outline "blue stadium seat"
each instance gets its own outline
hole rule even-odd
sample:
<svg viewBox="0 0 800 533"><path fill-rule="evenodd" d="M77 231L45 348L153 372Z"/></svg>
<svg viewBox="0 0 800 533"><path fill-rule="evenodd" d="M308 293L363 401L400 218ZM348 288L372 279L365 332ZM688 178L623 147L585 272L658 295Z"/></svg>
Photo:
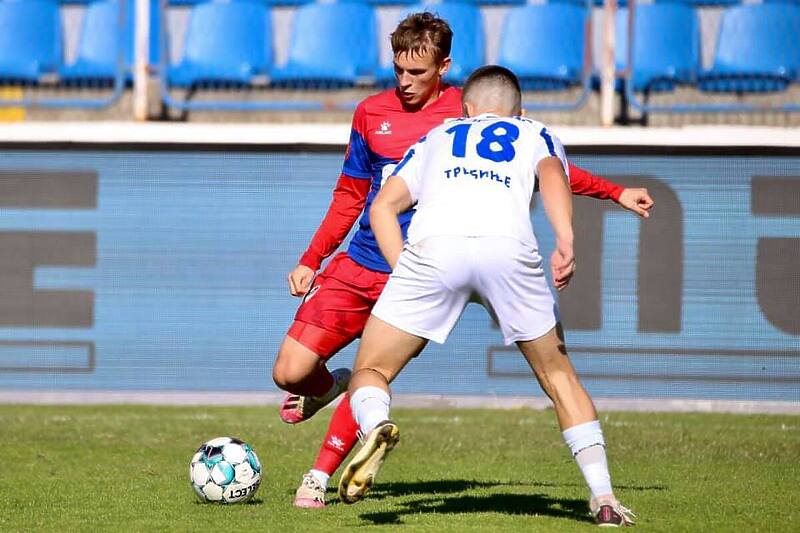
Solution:
<svg viewBox="0 0 800 533"><path fill-rule="evenodd" d="M593 0L592 2L594 6L599 7L604 6L605 0ZM627 5L627 0L617 0L617 8L626 7ZM550 0L553 1L562 1L575 3L583 5L586 2L579 0ZM676 0L674 1L680 1ZM641 4L636 4L639 5Z"/></svg>
<svg viewBox="0 0 800 533"><path fill-rule="evenodd" d="M312 2L315 0L258 0L258 1L267 5L296 6ZM182 6L193 5L207 2L210 0L168 0L168 5Z"/></svg>
<svg viewBox="0 0 800 533"><path fill-rule="evenodd" d="M742 0L658 0L664 2L678 2L697 7L700 6L725 6L734 5L742 3ZM637 7L643 4L637 3Z"/></svg>
<svg viewBox="0 0 800 533"><path fill-rule="evenodd" d="M69 81L97 80L106 82L114 79L117 75L120 50L122 45L123 62L126 78L129 78L133 63L133 13L127 11L132 8L133 2L122 4L117 0L99 0L89 4L85 13L81 30L76 62L63 68L60 75L62 80ZM120 13L121 5L125 8L126 12ZM121 14L125 19L120 19Z"/></svg>
<svg viewBox="0 0 800 533"><path fill-rule="evenodd" d="M797 43L800 38L800 6L787 3L771 3L742 5L730 8L723 13L713 67L699 76L698 85L701 90L711 92L768 92L785 90L790 83L798 78L800 71L800 48Z"/></svg>
<svg viewBox="0 0 800 533"><path fill-rule="evenodd" d="M199 83L218 84L248 84L257 76L265 76L271 67L273 54L271 20L269 9L264 3L253 0L237 0L228 2L209 2L193 6L185 36L183 56L179 64L170 68L167 76L171 86L190 87Z"/></svg>
<svg viewBox="0 0 800 533"><path fill-rule="evenodd" d="M447 21L453 31L453 40L451 50L452 65L444 78L447 82L457 84L463 83L472 71L485 63L485 38L482 15L480 9L472 3L452 1L438 4L420 4L412 6L403 10L398 21L409 14L417 12L428 11L436 14ZM382 84L391 84L395 81L393 62L382 67L377 77Z"/></svg>
<svg viewBox="0 0 800 533"><path fill-rule="evenodd" d="M486 5L490 6L497 5L524 5L526 2L526 0L461 0L464 1L472 1L479 5ZM449 0L452 1L460 1L458 0Z"/></svg>
<svg viewBox="0 0 800 533"><path fill-rule="evenodd" d="M373 79L377 63L376 24L373 8L368 4L356 2L306 4L296 10L291 31L287 64L273 70L271 80L274 84L325 85L352 85Z"/></svg>
<svg viewBox="0 0 800 533"><path fill-rule="evenodd" d="M700 67L700 30L698 17L693 7L679 3L637 4L634 13L634 29L633 72L632 81L634 91L641 92L672 91L677 84L693 82ZM628 42L628 9L624 8L617 11L616 22L616 70L623 70L627 64Z"/></svg>
<svg viewBox="0 0 800 533"><path fill-rule="evenodd" d="M585 32L588 13L585 7L570 3L552 3L517 7L509 10L504 20L499 52L498 63L511 69L517 74L524 90L560 90L581 83L585 60Z"/></svg>
<svg viewBox="0 0 800 533"><path fill-rule="evenodd" d="M53 0L0 0L0 79L9 81L35 83L45 74L55 73L63 62L62 31L58 4Z"/></svg>
<svg viewBox="0 0 800 533"><path fill-rule="evenodd" d="M722 6L738 4L742 2L742 0L655 0L649 3L681 3L697 7L698 6ZM604 4L604 0L593 0L593 4L598 7L602 7ZM617 5L620 7L627 7L627 0L618 0ZM635 6L637 7L650 4L637 1ZM584 3L580 0L555 0L558 1L575 1L579 3ZM774 1L793 1L791 0L771 0Z"/></svg>
<svg viewBox="0 0 800 533"><path fill-rule="evenodd" d="M418 0L364 0L368 3L377 6L405 5L408 5L416 2Z"/></svg>

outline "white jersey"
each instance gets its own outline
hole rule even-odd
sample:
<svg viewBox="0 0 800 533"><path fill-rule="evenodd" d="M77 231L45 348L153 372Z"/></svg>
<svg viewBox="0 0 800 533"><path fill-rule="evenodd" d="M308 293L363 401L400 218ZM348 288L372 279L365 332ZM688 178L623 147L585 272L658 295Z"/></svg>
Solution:
<svg viewBox="0 0 800 533"><path fill-rule="evenodd" d="M538 162L553 155L560 159L566 174L568 167L562 143L543 124L526 118L484 115L450 121L431 130L428 135L411 147L393 172L405 181L417 209L408 230L408 243L415 244L430 236L507 236L537 247L530 219L530 204L536 183Z"/></svg>

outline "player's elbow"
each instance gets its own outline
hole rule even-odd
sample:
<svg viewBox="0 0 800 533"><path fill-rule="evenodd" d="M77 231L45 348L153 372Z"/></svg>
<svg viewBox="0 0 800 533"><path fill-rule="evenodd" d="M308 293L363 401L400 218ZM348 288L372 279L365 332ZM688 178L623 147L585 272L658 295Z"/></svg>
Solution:
<svg viewBox="0 0 800 533"><path fill-rule="evenodd" d="M378 219L382 217L391 212L392 208L390 202L378 195L373 202L369 209L370 220Z"/></svg>

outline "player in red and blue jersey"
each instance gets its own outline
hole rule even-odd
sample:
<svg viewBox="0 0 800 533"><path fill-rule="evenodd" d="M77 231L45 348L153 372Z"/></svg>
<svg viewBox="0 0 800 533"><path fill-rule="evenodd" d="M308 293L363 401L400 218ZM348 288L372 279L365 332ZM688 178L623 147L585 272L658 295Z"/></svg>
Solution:
<svg viewBox="0 0 800 533"><path fill-rule="evenodd" d="M449 67L452 33L446 22L429 13L415 13L403 20L391 36L397 86L367 98L356 109L342 172L334 190L332 203L306 251L288 278L290 294L304 297L273 366L273 379L278 386L289 392L281 407L281 419L289 423L297 423L307 419L347 389L350 374L348 369L327 370L327 360L360 336L369 315L388 278L391 269L382 256L370 227L369 208L382 183L408 148L434 127L445 121L462 115L460 89L446 84L441 80ZM295 505L302 507L323 507L328 479L344 460L357 441L357 425L353 419L348 399L344 398L334 412L323 445L311 471L305 475L295 497ZM570 165L570 183L573 193L612 200L644 217L653 203L645 189L626 189ZM319 275L315 275L322 262L339 247L357 220L359 226L346 251L336 255ZM404 235L414 211L399 216Z"/></svg>

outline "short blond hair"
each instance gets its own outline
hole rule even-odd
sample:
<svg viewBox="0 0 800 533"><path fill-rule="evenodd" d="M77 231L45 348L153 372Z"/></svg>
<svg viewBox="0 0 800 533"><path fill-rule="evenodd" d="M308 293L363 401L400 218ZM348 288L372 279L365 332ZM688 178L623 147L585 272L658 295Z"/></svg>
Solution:
<svg viewBox="0 0 800 533"><path fill-rule="evenodd" d="M453 33L449 25L445 20L430 12L411 13L401 21L391 36L391 43L393 54L408 53L412 55L421 55L430 50L435 60L439 65L450 55Z"/></svg>

